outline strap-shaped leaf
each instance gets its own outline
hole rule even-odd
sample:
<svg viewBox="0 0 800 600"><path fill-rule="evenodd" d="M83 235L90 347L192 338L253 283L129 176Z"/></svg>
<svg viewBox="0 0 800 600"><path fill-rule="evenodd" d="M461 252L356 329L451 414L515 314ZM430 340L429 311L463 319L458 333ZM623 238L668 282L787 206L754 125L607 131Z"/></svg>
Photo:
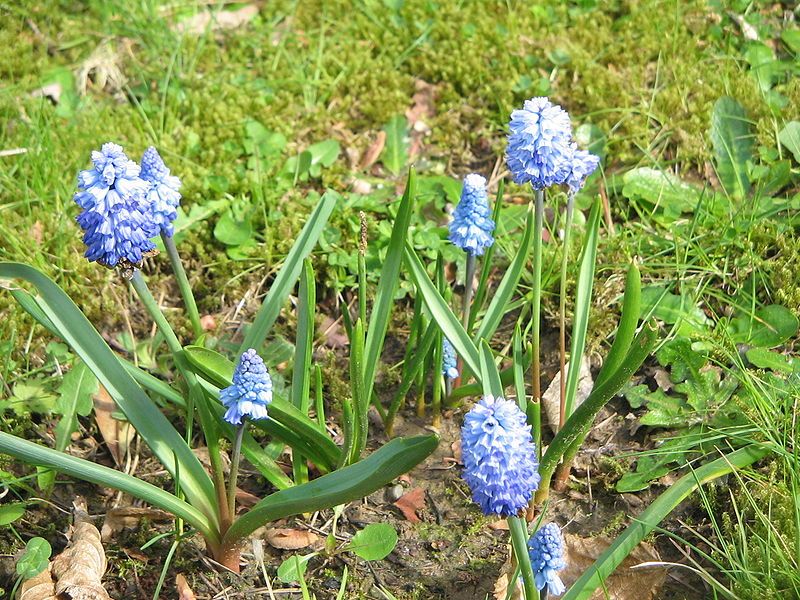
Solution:
<svg viewBox="0 0 800 600"><path fill-rule="evenodd" d="M692 471L671 485L619 535L607 550L587 569L583 573L562 598L562 600L581 600L590 598L593 594L643 539L687 497L695 490L713 480L745 467L768 455L770 451L768 446L750 445L719 458Z"/></svg>
<svg viewBox="0 0 800 600"><path fill-rule="evenodd" d="M243 538L265 523L297 514L307 513L348 503L367 496L411 469L433 452L438 444L438 437L433 435L393 439L361 461L309 482L271 495L258 503L249 511L235 521L224 537L223 544L229 545Z"/></svg>
<svg viewBox="0 0 800 600"><path fill-rule="evenodd" d="M251 421L255 426L277 437L309 458L323 471L329 471L335 469L340 453L339 447L319 428L317 424L286 400L273 391L273 400L268 409L270 419ZM234 364L218 352L199 346L184 347L184 353L191 367L200 378L206 382L204 386L205 391L218 399L218 390L231 385L234 368ZM221 414L222 407L217 400L213 404Z"/></svg>
<svg viewBox="0 0 800 600"><path fill-rule="evenodd" d="M211 480L200 462L180 435L123 366L96 330L65 292L49 278L31 266L18 263L0 263L0 279L23 279L35 286L39 293L36 303L46 318L64 340L78 355L104 386L125 415L168 471L175 477L180 476L181 488L191 504L198 508L217 527L216 497Z"/></svg>
<svg viewBox="0 0 800 600"><path fill-rule="evenodd" d="M516 254L511 264L506 271L493 297L477 331L473 338L476 344L482 339L490 339L500 323L504 315L509 309L509 302L517 287L519 280L528 260L533 237L534 223L533 207L529 206L527 213L525 228L523 238Z"/></svg>
<svg viewBox="0 0 800 600"><path fill-rule="evenodd" d="M304 260L311 252L316 245L321 234L328 220L340 197L337 193L329 190L321 198L288 254L252 324L248 329L240 349L240 354L250 348L259 349L279 314L289 294L299 278Z"/></svg>
<svg viewBox="0 0 800 600"><path fill-rule="evenodd" d="M479 374L480 370L479 352L461 323L447 304L431 281L414 249L407 243L405 251L405 258L411 277L422 296L433 318L438 324L444 334L454 347L472 373Z"/></svg>
<svg viewBox="0 0 800 600"><path fill-rule="evenodd" d="M480 370L484 396L492 396L496 398L504 396L504 386L502 385L501 378L490 347L486 341L482 340L480 346Z"/></svg>
<svg viewBox="0 0 800 600"><path fill-rule="evenodd" d="M416 176L413 167L409 172L405 191L400 202L397 215L392 226L392 233L382 269L375 302L371 314L365 342L363 388L367 396L368 404L371 399L374 382L383 346L396 291L399 284L399 275L403 260L403 251L413 210L416 191Z"/></svg>
<svg viewBox="0 0 800 600"><path fill-rule="evenodd" d="M625 357L633 340L640 313L641 297L641 277L640 272L636 264L632 263L629 268L627 275L623 299L623 305L619 325L612 346L596 379L595 386L602 384L608 377L618 369Z"/></svg>
<svg viewBox="0 0 800 600"><path fill-rule="evenodd" d="M198 530L212 543L219 542L219 533L206 516L195 507L160 488L124 473L17 437L0 431L0 453L9 455L27 464L49 468L75 478L122 491L182 518Z"/></svg>

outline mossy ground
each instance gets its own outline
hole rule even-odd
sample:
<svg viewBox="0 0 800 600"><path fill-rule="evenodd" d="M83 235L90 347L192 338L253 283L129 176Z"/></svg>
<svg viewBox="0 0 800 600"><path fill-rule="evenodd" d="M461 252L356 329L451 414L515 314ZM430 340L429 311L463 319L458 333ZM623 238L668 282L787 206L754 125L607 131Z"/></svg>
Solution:
<svg viewBox="0 0 800 600"><path fill-rule="evenodd" d="M785 76L774 85L785 100L784 112L770 105L744 55L749 43L730 15L745 13L759 35L785 57L779 38L790 11L779 4L661 0L550 3L513 1L355 0L265 2L251 21L235 29L181 33L176 25L205 9L204 3L25 0L0 4L0 151L12 151L0 156L0 259L29 262L56 280L104 333L112 337L126 329L126 314L131 311L137 335L149 336L149 327L136 325L136 306L117 274L85 261L72 197L77 171L87 167L90 151L109 139L122 143L134 158L154 143L183 182L184 208L205 207L219 200L253 209L254 243L242 257L232 257L213 233L219 214L207 215L179 242L202 312L220 317L246 298L241 317L247 318L256 306L252 296L276 270L322 189L349 190L355 175L392 190L403 179L378 166L365 173L354 166L389 120L411 108L419 80L434 87L434 111L424 117L430 130L415 161L421 173L461 176L474 169L488 174L502 155L509 112L529 96L546 95L565 106L577 124L593 124L607 136L605 181L637 165L663 167L697 183L715 187L708 130L714 101L727 94L743 104L762 150L778 153L777 131L800 103L800 79ZM800 252L796 230L772 219L759 222L742 234L719 237L720 224L712 217L666 226L617 196L611 210L620 233L602 240L589 349L599 349L615 327L611 305L621 289L620 271L633 256L643 260L646 280L683 278L684 285L713 290L701 302L708 314L724 314L728 297L755 273L764 283L759 298L797 307ZM44 349L49 340L5 293L0 295L0 369L6 389L53 364ZM326 139L336 139L345 151L320 176L289 187L275 183L282 161L310 145ZM245 144L247 124L253 120L286 137L288 145L266 173L254 174ZM338 294L355 273L325 248L315 255L320 299L335 319ZM342 207L333 216L329 245L351 253L357 245L357 211ZM167 306L177 298L161 260L147 266L155 290L164 292ZM32 93L55 80L63 86L58 104ZM341 389L333 356L324 374L332 390ZM426 534L449 542L458 537L432 525ZM381 197L368 210L376 222L386 218ZM75 78L91 61L96 66L81 90ZM546 260L556 265L560 250L556 243L546 247ZM545 294L546 315L554 315L555 295ZM465 536L480 522L464 522ZM575 281L577 267L570 267L569 282ZM406 321L398 310L397 329ZM525 193L512 186L509 196Z"/></svg>

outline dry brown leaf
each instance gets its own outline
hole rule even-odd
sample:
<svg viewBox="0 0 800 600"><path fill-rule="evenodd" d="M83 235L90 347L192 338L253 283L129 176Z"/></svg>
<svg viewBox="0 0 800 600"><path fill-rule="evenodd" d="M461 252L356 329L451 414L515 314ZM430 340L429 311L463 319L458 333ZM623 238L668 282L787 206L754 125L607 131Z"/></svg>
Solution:
<svg viewBox="0 0 800 600"><path fill-rule="evenodd" d="M493 596L495 600L507 600L509 581L515 569L515 564L509 551L509 556L506 560L501 570L501 574L495 583L493 591ZM515 588L511 593L510 600L524 600L524 591L522 585L521 578L517 577Z"/></svg>
<svg viewBox="0 0 800 600"><path fill-rule="evenodd" d="M636 565L647 562L660 561L660 557L651 545L641 542L613 573L604 582L605 590L598 590L591 596L591 600L653 600L657 597L666 577L666 569L662 567L631 568ZM611 540L604 536L585 538L569 534L565 534L567 568L561 574L561 578L568 589L594 562L610 546Z"/></svg>
<svg viewBox="0 0 800 600"><path fill-rule="evenodd" d="M661 368L656 368L654 374L654 379L660 389L666 392L672 390L673 384L669 374L665 369Z"/></svg>
<svg viewBox="0 0 800 600"><path fill-rule="evenodd" d="M120 41L108 39L100 43L82 63L76 74L76 86L79 93L85 95L90 85L99 91L106 92L119 99L125 98L123 92L127 83L127 79L124 74L122 68L125 53L130 51L131 41L124 39Z"/></svg>
<svg viewBox="0 0 800 600"><path fill-rule="evenodd" d="M367 170L377 161L384 148L387 136L386 132L381 130L377 134L375 139L365 151L361 159L359 166L360 170Z"/></svg>
<svg viewBox="0 0 800 600"><path fill-rule="evenodd" d="M243 508L250 508L254 506L262 499L257 496L238 487L236 489L235 495L237 510Z"/></svg>
<svg viewBox="0 0 800 600"><path fill-rule="evenodd" d="M186 578L181 574L176 574L176 589L178 593L178 600L196 600L196 596L186 580Z"/></svg>
<svg viewBox="0 0 800 600"><path fill-rule="evenodd" d="M97 392L93 397L95 420L108 449L118 467L123 467L129 446L135 434L133 427L126 421L121 421L112 417L112 413L117 411L117 405L101 383Z"/></svg>
<svg viewBox="0 0 800 600"><path fill-rule="evenodd" d="M198 35L202 34L210 27L211 30L229 29L234 29L242 26L248 23L258 14L259 10L257 6L250 4L236 10L228 11L213 11L205 10L198 13L193 16L181 21L174 26L175 30L181 33L186 33Z"/></svg>
<svg viewBox="0 0 800 600"><path fill-rule="evenodd" d="M102 585L101 580L106 568L106 559L99 532L90 519L82 500L77 500L74 504L74 522L70 542L66 549L52 561L52 574L56 580L55 587L56 596L63 596L74 600L110 600L110 597Z"/></svg>
<svg viewBox="0 0 800 600"><path fill-rule="evenodd" d="M561 375L559 370L542 396L541 402L547 417L548 423L554 434L557 432L560 413L560 389ZM592 391L593 383L590 367L590 363L588 357L584 356L581 362L574 408L579 407ZM568 371L569 363L565 364L565 375Z"/></svg>
<svg viewBox="0 0 800 600"><path fill-rule="evenodd" d="M488 527L493 530L497 530L508 531L509 529L508 521L505 519L499 519L488 523Z"/></svg>
<svg viewBox="0 0 800 600"><path fill-rule="evenodd" d="M25 581L21 587L19 600L58 600L55 594L55 587L52 575L52 563L49 563L46 569L34 577Z"/></svg>
<svg viewBox="0 0 800 600"><path fill-rule="evenodd" d="M107 541L111 539L113 535L125 529L136 528L143 519L148 519L152 521L171 521L174 517L170 513L157 509L142 507L122 507L109 510L106 514L104 522L101 531L101 537L103 541Z"/></svg>
<svg viewBox="0 0 800 600"><path fill-rule="evenodd" d="M462 451L461 442L460 438L452 443L451 446L451 450L453 453L453 457L455 461L459 464L463 464L462 459Z"/></svg>
<svg viewBox="0 0 800 600"><path fill-rule="evenodd" d="M265 540L272 546L277 549L284 550L298 550L312 545L318 541L319 537L314 533L307 530L301 530L285 528L273 528L267 530L264 535Z"/></svg>
<svg viewBox="0 0 800 600"><path fill-rule="evenodd" d="M435 102L436 88L432 85L418 78L415 82L415 93L412 98L412 106L406 111L405 115L410 125L411 142L409 152L409 160L413 160L421 151L424 137L430 134L430 128L427 122L435 113Z"/></svg>
<svg viewBox="0 0 800 600"><path fill-rule="evenodd" d="M425 491L421 488L413 488L393 503L402 513L407 520L414 523L421 522L418 514L425 506Z"/></svg>
<svg viewBox="0 0 800 600"><path fill-rule="evenodd" d="M193 449L193 452L204 467L211 473L212 468L209 451L207 447L200 447ZM227 472L230 467L230 458L228 454L220 451L220 461L223 468Z"/></svg>

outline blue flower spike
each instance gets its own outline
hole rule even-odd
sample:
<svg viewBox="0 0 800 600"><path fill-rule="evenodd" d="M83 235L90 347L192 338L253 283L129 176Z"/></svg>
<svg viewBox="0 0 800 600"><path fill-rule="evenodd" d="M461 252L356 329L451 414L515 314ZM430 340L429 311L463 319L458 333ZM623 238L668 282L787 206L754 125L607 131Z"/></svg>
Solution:
<svg viewBox="0 0 800 600"><path fill-rule="evenodd" d="M84 232L83 240L87 247L84 257L110 268L119 266L127 270L138 268L143 259L157 252L151 239L158 231L154 223L145 196L150 185L140 177L140 167L126 156L121 146L113 143L105 143L99 151L92 151L93 168L81 171L78 176L78 190L74 196L74 200L82 210L76 220Z"/></svg>
<svg viewBox="0 0 800 600"><path fill-rule="evenodd" d="M455 349L448 339L444 337L443 344L443 375L450 379L455 379L460 375L457 367L457 357Z"/></svg>
<svg viewBox="0 0 800 600"><path fill-rule="evenodd" d="M551 522L540 528L528 541L529 555L534 573L536 588L541 591L547 585L549 595L558 596L564 593L565 586L557 573L566 567L564 540L558 525Z"/></svg>
<svg viewBox="0 0 800 600"><path fill-rule="evenodd" d="M162 233L168 237L172 237L174 231L172 223L177 218L177 210L181 197L180 191L181 183L179 178L171 174L157 150L151 146L144 152L141 162L141 177L150 184L146 196L150 206L153 221Z"/></svg>
<svg viewBox="0 0 800 600"><path fill-rule="evenodd" d="M572 141L572 129L569 114L559 106L553 104L545 97L536 97L525 101L522 109L515 110L511 113L510 130L506 155L507 165L515 182L519 184L529 183L537 190L564 183L570 174L573 154Z"/></svg>
<svg viewBox="0 0 800 600"><path fill-rule="evenodd" d="M242 354L234 372L232 385L220 391L220 400L227 409L223 419L233 425L240 425L244 416L255 420L268 418L267 406L272 402L272 381L266 366L261 358L254 349L249 349Z"/></svg>
<svg viewBox="0 0 800 600"><path fill-rule="evenodd" d="M572 144L573 153L570 172L566 180L571 195L576 194L584 185L586 180L597 168L599 164L599 158L587 151L578 149L576 145Z"/></svg>
<svg viewBox="0 0 800 600"><path fill-rule="evenodd" d="M461 432L462 458L465 467L463 477L471 490L473 499L480 507L485 515L514 516L527 507L540 482L535 446L531 436L531 429L524 414L516 403L501 397L486 396L473 406L465 417Z"/></svg>
<svg viewBox="0 0 800 600"><path fill-rule="evenodd" d="M491 217L486 186L486 179L479 174L469 174L464 179L461 198L453 214L453 218L449 226L449 240L454 244L473 256L479 256L494 243L493 233L495 224Z"/></svg>

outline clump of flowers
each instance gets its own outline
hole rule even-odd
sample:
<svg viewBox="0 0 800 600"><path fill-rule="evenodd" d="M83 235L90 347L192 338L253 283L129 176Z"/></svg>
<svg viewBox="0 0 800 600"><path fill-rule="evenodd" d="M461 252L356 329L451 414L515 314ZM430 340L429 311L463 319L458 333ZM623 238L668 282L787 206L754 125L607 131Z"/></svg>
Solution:
<svg viewBox="0 0 800 600"><path fill-rule="evenodd" d="M493 233L495 224L491 217L486 186L486 179L479 174L470 174L465 177L460 200L453 214L453 218L449 226L449 240L454 244L473 256L479 256L494 243Z"/></svg>
<svg viewBox="0 0 800 600"><path fill-rule="evenodd" d="M146 196L154 223L163 234L169 237L173 235L173 227L172 222L177 218L177 210L181 197L180 191L181 183L179 178L171 174L157 150L151 146L144 152L141 162L141 177L150 184Z"/></svg>
<svg viewBox="0 0 800 600"><path fill-rule="evenodd" d="M529 554L535 578L535 583L538 590L542 590L546 585L549 594L557 596L563 594L565 590L565 586L557 573L566 567L564 541L558 525L554 523L548 523L539 529L533 537L528 541Z"/></svg>
<svg viewBox="0 0 800 600"><path fill-rule="evenodd" d="M450 379L455 379L460 375L457 367L457 357L455 349L448 339L444 337L443 344L443 375Z"/></svg>
<svg viewBox="0 0 800 600"><path fill-rule="evenodd" d="M232 385L220 391L220 400L227 410L223 418L233 425L240 425L243 418L248 417L252 419L263 419L268 417L267 407L272 402L272 381L266 366L261 358L254 349L249 349L242 354L234 372Z"/></svg>
<svg viewBox="0 0 800 600"><path fill-rule="evenodd" d="M465 417L462 429L462 456L465 469L463 476L472 492L473 499L486 515L514 516L527 506L540 481L535 448L531 434L531 427L526 421L526 417L516 403L501 397L486 396L477 403Z"/></svg>
<svg viewBox="0 0 800 600"><path fill-rule="evenodd" d="M538 97L525 101L522 109L514 110L511 115L510 130L506 155L507 164L516 183L530 183L534 189L540 190L553 185L564 183L569 174L573 152L571 144L572 140L572 130L569 114L557 105L553 105L546 97Z"/></svg>
<svg viewBox="0 0 800 600"><path fill-rule="evenodd" d="M84 232L83 240L87 247L85 254L86 258L110 268L121 266L127 268L137 268L144 258L155 253L155 246L151 240L159 231L153 221L145 195L150 185L140 177L140 167L126 156L121 146L113 143L105 143L99 151L92 151L93 168L79 172L78 178L78 191L74 196L74 200L82 210L76 220Z"/></svg>

